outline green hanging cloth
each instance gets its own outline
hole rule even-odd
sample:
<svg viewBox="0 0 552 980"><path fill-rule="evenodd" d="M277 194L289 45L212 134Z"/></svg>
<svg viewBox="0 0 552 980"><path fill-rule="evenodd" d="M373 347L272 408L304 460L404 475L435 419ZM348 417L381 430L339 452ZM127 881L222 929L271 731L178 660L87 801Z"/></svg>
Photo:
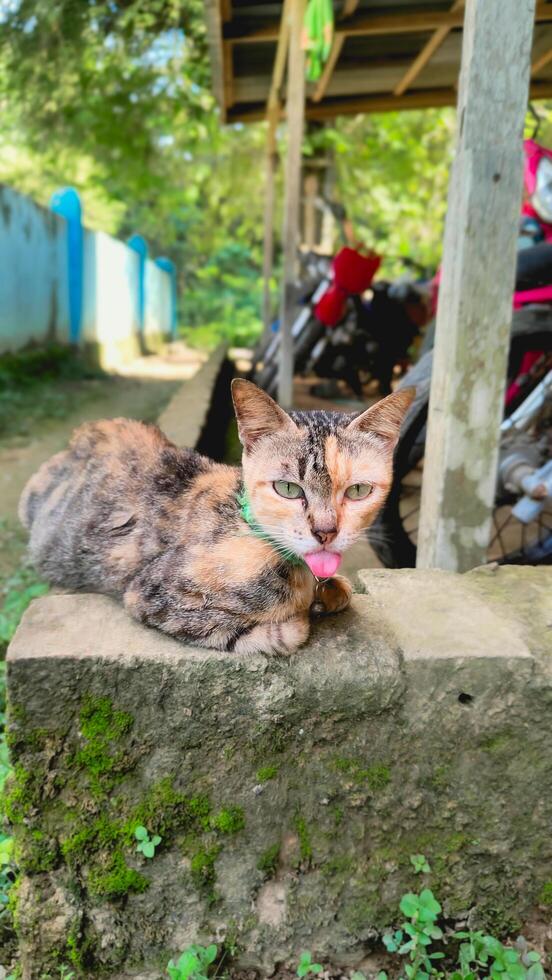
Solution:
<svg viewBox="0 0 552 980"><path fill-rule="evenodd" d="M332 0L309 0L305 14L304 27L303 46L307 53L306 66L306 75L308 80L314 82L320 78L324 65L328 58L331 48L333 36L334 20Z"/></svg>

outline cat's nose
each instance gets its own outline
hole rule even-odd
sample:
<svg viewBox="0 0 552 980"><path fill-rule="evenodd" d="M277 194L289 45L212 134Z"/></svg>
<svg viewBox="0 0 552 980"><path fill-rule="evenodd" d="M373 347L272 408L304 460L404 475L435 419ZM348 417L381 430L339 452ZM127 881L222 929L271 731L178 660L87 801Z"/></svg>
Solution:
<svg viewBox="0 0 552 980"><path fill-rule="evenodd" d="M336 538L337 532L337 528L333 527L331 528L326 528L312 529L312 533L318 541L320 543L324 545L328 544Z"/></svg>

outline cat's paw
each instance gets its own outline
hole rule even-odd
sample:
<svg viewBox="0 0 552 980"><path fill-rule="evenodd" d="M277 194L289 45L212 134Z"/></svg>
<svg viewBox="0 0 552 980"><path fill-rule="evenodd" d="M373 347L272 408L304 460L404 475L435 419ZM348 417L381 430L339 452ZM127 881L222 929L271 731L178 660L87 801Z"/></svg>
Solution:
<svg viewBox="0 0 552 980"><path fill-rule="evenodd" d="M308 639L310 628L307 616L297 616L280 623L270 623L257 625L247 634L241 637L237 642L234 649L236 653L259 653L286 655L293 653Z"/></svg>
<svg viewBox="0 0 552 980"><path fill-rule="evenodd" d="M323 615L341 612L349 606L352 594L352 586L346 578L338 575L331 578L319 584L316 590L315 598L311 609L314 614Z"/></svg>

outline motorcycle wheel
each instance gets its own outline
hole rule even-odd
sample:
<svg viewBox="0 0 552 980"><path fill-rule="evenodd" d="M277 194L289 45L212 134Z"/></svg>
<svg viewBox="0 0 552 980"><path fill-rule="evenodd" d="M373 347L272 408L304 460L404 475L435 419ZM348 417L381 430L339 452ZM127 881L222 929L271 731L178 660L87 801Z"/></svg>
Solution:
<svg viewBox="0 0 552 980"><path fill-rule="evenodd" d="M375 553L386 568L415 567L428 408L431 377L432 351L421 358L402 383L416 385L416 397L405 419L395 454L393 483L388 498L377 519L368 531L368 538ZM486 561L504 564L552 564L552 504L540 515L538 521L528 526L522 524L513 517L511 511L515 500L497 499L495 503L491 536ZM528 337L527 349L537 349Z"/></svg>

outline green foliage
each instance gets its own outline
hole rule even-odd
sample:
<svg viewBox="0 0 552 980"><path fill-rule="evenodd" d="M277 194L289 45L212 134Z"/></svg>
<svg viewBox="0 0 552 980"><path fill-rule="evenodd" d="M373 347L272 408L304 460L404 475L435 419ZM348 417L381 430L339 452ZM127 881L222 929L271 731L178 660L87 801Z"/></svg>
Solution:
<svg viewBox="0 0 552 980"><path fill-rule="evenodd" d="M13 636L23 614L32 600L48 591L48 586L38 578L37 574L31 566L22 566L12 575L8 578L2 589L3 601L0 607L0 653L6 649ZM1 785L1 748L0 750L0 789Z"/></svg>
<svg viewBox="0 0 552 980"><path fill-rule="evenodd" d="M507 947L494 937L486 935L481 932L460 932L455 934L456 938L463 940L459 948L458 961L459 968L450 974L450 980L473 980L478 977L487 976L493 980L544 980L545 976L539 955L535 952Z"/></svg>
<svg viewBox="0 0 552 980"><path fill-rule="evenodd" d="M138 842L136 850L144 855L145 857L150 859L154 857L157 846L161 843L162 838L158 835L151 836L145 827L139 825L135 831L135 837Z"/></svg>
<svg viewBox="0 0 552 980"><path fill-rule="evenodd" d="M423 854L415 854L410 856L410 863L412 864L415 874L426 873L430 873L431 869L428 862Z"/></svg>
<svg viewBox="0 0 552 980"><path fill-rule="evenodd" d="M303 951L300 956L299 963L297 967L296 974L300 979L310 974L316 975L323 970L322 964L312 962L312 954L308 951Z"/></svg>
<svg viewBox="0 0 552 980"><path fill-rule="evenodd" d="M28 436L39 421L64 417L74 409L76 385L84 380L92 380L102 377L103 373L93 367L79 354L69 347L54 344L44 348L32 348L18 352L1 354L0 359L0 436Z"/></svg>
<svg viewBox="0 0 552 980"><path fill-rule="evenodd" d="M520 937L516 943L516 948L506 946L494 937L479 931L448 932L445 936L438 923L441 912L441 906L430 889L425 888L418 893L407 893L401 898L400 909L406 919L396 931L384 934L383 941L388 953L397 955L403 959L399 980L428 980L431 976L439 980L519 980L544 980L545 976L538 953L529 950L525 941ZM452 969L442 969L442 960L453 960ZM387 980L387 973L383 971L378 974L378 980ZM447 950L452 943L456 946L454 957ZM413 858L420 859L423 855L413 855Z"/></svg>
<svg viewBox="0 0 552 980"><path fill-rule="evenodd" d="M13 882L13 873L12 869L13 859L13 838L0 832L0 921L8 905L9 897L9 892Z"/></svg>
<svg viewBox="0 0 552 980"><path fill-rule="evenodd" d="M190 945L180 956L176 963L172 960L168 963L167 972L171 980L207 980L209 968L216 958L218 950L216 945L213 944L206 947L199 945Z"/></svg>

